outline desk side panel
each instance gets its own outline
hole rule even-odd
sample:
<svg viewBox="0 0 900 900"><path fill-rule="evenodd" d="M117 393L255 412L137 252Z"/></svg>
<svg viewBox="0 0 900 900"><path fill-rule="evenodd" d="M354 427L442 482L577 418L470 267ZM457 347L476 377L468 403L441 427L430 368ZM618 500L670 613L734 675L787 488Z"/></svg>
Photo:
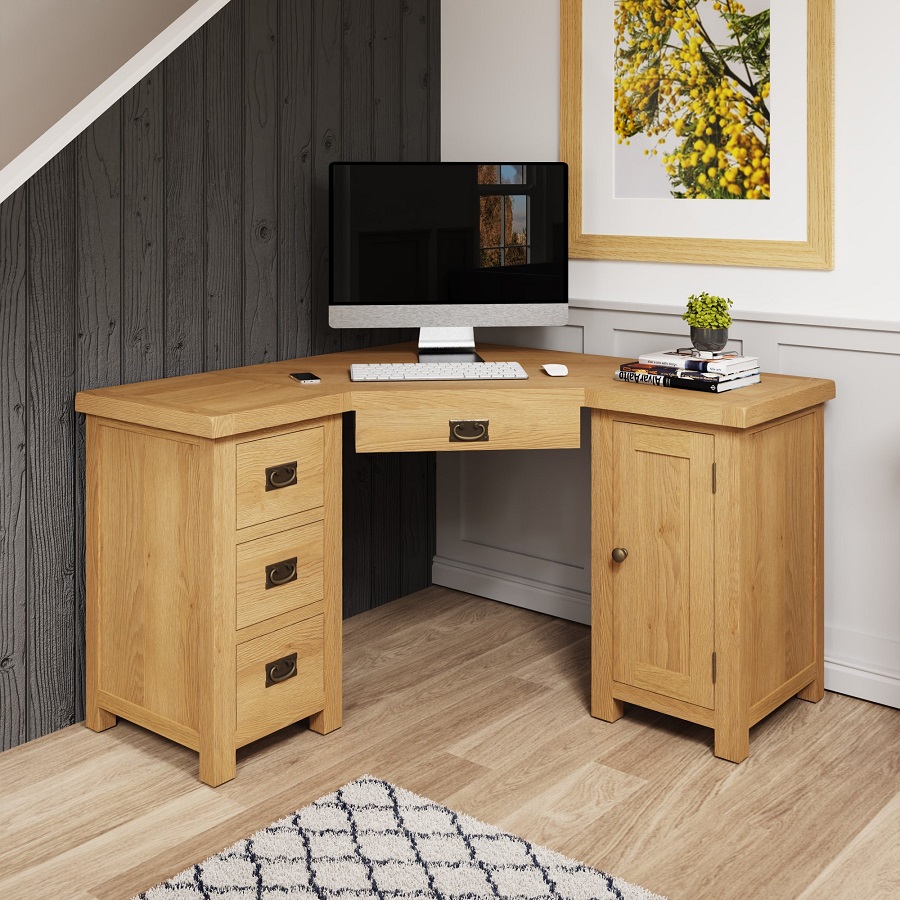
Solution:
<svg viewBox="0 0 900 900"><path fill-rule="evenodd" d="M96 690L124 702L129 709L146 711L155 720L171 722L175 731L197 732L199 724L196 690L198 675L198 603L204 594L208 571L197 562L209 558L208 530L202 527L206 454L200 441L96 420L91 423L92 459L88 487L96 504L96 525L89 550L96 562L90 602L96 613L94 632L100 646L91 648L96 660Z"/></svg>
<svg viewBox="0 0 900 900"><path fill-rule="evenodd" d="M821 453L820 409L747 434L744 460L746 489L753 492L742 502L745 581L747 596L747 643L744 661L749 670L749 703L753 722L755 705L762 709L783 687L787 697L796 691L789 688L793 680L822 660L818 650L822 625L818 612L822 591L819 561L821 547L817 524L822 512L818 473Z"/></svg>

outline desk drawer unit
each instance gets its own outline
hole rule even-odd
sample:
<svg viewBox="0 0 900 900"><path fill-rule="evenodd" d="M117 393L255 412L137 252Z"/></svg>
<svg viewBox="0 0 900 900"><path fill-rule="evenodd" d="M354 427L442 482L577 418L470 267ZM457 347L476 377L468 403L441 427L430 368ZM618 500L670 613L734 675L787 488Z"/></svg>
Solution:
<svg viewBox="0 0 900 900"><path fill-rule="evenodd" d="M523 388L501 392L468 387L461 389L361 393L354 397L356 412L356 452L495 450L527 448L534 449L553 449L576 448L580 446L580 412L578 402L573 403L569 392L564 389L533 391Z"/></svg>
<svg viewBox="0 0 900 900"><path fill-rule="evenodd" d="M87 624L88 636L86 723L95 730L109 728L119 715L200 752L200 780L214 786L235 777L235 748L309 716L311 729L324 733L339 727L341 719L341 495L341 417L334 416L256 433L211 439L91 417L87 421Z"/></svg>

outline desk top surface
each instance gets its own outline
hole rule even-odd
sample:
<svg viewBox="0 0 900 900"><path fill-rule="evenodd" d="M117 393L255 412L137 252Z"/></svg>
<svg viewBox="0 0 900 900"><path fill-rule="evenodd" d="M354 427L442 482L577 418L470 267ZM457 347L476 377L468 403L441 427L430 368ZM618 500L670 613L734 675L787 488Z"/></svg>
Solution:
<svg viewBox="0 0 900 900"><path fill-rule="evenodd" d="M354 410L363 396L375 392L396 394L399 404L407 392L454 392L452 403L474 401L478 392L537 393L552 402L716 426L747 428L824 402L835 397L835 384L831 380L764 373L760 383L719 395L614 381L613 374L621 358L478 343L477 350L488 361L516 360L523 366L530 378L518 381L354 383L348 377L351 362L413 362L417 360L415 344L408 343L116 386L80 392L76 395L76 409L82 413L208 438L220 438ZM289 372L312 371L322 379L319 385L303 385L289 378ZM548 377L539 367L547 362L565 363L570 373L563 377Z"/></svg>

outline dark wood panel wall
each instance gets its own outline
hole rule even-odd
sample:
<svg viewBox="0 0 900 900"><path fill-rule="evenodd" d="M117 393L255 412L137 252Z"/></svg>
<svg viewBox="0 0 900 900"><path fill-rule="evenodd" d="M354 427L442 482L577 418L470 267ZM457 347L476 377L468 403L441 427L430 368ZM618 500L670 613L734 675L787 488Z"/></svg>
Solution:
<svg viewBox="0 0 900 900"><path fill-rule="evenodd" d="M404 339L407 332L332 331L327 327L328 164L339 159L439 159L439 0L234 0L0 206L0 749L8 748L83 719L84 627L84 422L74 413L73 396L80 389L257 363ZM345 616L428 585L434 542L434 461L430 455L355 455L352 422L345 423Z"/></svg>

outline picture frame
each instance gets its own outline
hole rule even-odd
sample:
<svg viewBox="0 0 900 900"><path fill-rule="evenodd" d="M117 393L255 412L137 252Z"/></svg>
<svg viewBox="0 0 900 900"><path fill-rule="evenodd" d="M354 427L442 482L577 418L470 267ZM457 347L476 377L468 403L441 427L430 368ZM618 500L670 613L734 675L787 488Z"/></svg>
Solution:
<svg viewBox="0 0 900 900"><path fill-rule="evenodd" d="M569 165L570 206L569 257L579 259L600 259L805 269L833 269L834 217L833 204L834 0L805 0L806 79L795 78L795 99L806 107L805 160L802 146L797 151L806 181L804 194L801 177L795 179L797 230L800 234L786 238L756 233L752 236L709 236L710 229L716 230L716 217L728 215L728 224L754 206L753 217L771 201L751 203L698 203L672 198L648 202L613 196L610 153L602 139L585 146L585 127L594 125L584 107L585 42L593 36L584 32L585 8L595 23L601 7L609 17L615 0L560 0L560 158ZM628 233L615 219L621 209L623 223L639 217L658 224L660 216L642 214L642 210L677 210L678 226L646 225L653 233ZM589 220L601 204L610 207L602 214L613 221L592 232ZM771 0L782 5L781 16L803 15L802 7L786 5L785 0ZM610 203L597 204L595 184L604 184ZM598 161L594 149L600 144L607 161ZM610 39L610 73L613 67L613 45ZM765 220L751 227L765 232ZM773 48L773 68L779 62ZM611 88L608 101L611 110L613 101ZM597 66L596 56L587 63Z"/></svg>

